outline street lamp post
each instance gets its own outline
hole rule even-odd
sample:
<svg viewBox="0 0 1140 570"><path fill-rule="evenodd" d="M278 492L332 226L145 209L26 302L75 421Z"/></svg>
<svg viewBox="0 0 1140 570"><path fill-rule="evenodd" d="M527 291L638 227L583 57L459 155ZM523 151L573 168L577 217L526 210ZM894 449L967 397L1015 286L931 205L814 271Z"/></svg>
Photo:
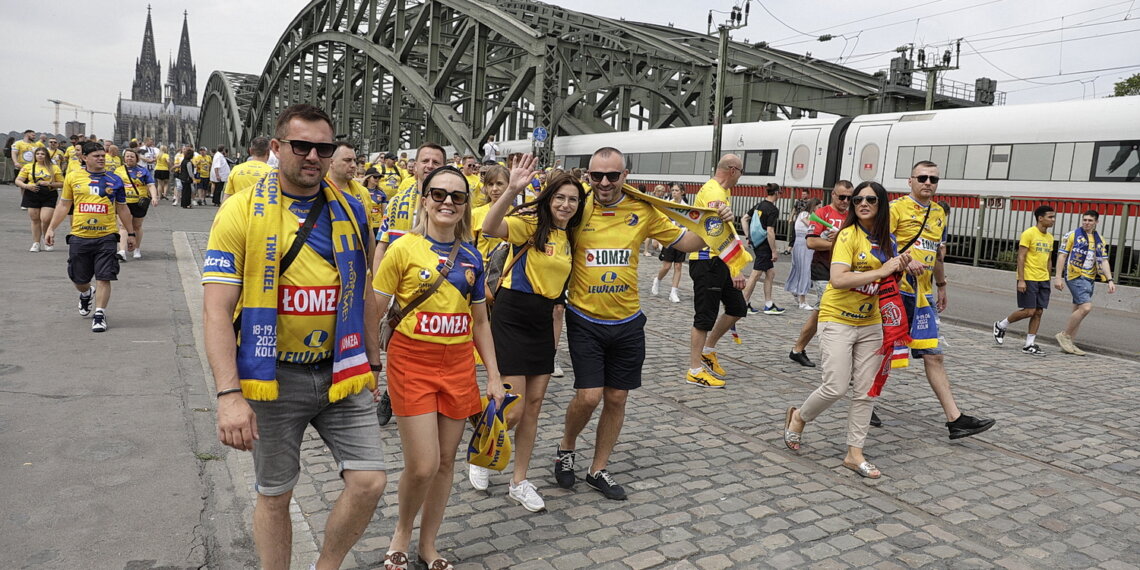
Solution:
<svg viewBox="0 0 1140 570"><path fill-rule="evenodd" d="M711 161L714 163L719 160L722 146L722 132L725 115L725 103L724 98L725 81L728 68L727 59L728 59L729 35L731 31L745 27L748 22L750 0L745 0L742 7L734 6L730 12L728 22L718 25L719 37L718 63L714 98L714 111L712 120L713 128L713 140ZM714 18L714 11L710 10L708 17L708 33L711 34Z"/></svg>

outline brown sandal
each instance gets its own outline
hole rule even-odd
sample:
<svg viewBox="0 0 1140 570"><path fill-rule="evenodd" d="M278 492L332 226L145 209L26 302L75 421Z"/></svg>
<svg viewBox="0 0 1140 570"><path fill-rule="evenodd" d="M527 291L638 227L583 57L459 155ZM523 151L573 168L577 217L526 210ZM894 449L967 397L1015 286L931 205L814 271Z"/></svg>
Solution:
<svg viewBox="0 0 1140 570"><path fill-rule="evenodd" d="M443 558L438 558L434 560L429 564L421 557L419 557L419 561L427 567L427 570L454 570L454 567L451 562Z"/></svg>
<svg viewBox="0 0 1140 570"><path fill-rule="evenodd" d="M409 559L407 553L399 551L388 551L384 556L382 563L385 570L408 570Z"/></svg>

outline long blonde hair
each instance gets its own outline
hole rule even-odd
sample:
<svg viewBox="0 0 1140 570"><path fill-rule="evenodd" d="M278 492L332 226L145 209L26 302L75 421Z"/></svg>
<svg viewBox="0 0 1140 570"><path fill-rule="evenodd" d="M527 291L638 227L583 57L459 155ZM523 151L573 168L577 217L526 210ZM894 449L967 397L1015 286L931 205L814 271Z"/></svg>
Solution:
<svg viewBox="0 0 1140 570"><path fill-rule="evenodd" d="M416 211L415 223L410 232L421 236L426 236L428 220L425 210L425 200L432 199L424 193L429 187L429 182L439 174L453 174L463 181L464 188L470 193L470 189L465 176L459 170L452 166L443 166L426 175L421 188L418 188L420 196ZM467 201L463 205L463 213L461 218L456 224L454 230L454 239L464 242L471 242L473 238L472 230L471 207L472 202L469 196Z"/></svg>

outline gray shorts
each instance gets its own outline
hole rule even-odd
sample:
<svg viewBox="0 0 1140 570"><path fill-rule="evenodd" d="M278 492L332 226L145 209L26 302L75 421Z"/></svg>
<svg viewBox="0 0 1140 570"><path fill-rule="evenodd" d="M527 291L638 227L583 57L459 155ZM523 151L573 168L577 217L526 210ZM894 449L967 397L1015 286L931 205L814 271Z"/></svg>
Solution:
<svg viewBox="0 0 1140 570"><path fill-rule="evenodd" d="M332 375L331 360L317 365L301 365L278 363L276 370L280 396L274 401L248 401L255 413L260 438L254 441L255 490L261 495L276 496L289 492L298 481L300 470L300 449L306 426L313 425L332 454L341 473L345 470L385 471L383 442L371 391L367 389L331 404L327 401Z"/></svg>
<svg viewBox="0 0 1140 570"><path fill-rule="evenodd" d="M818 309L821 305L822 298L825 290L829 282L828 280L813 280L811 286L815 293L816 297L814 306Z"/></svg>

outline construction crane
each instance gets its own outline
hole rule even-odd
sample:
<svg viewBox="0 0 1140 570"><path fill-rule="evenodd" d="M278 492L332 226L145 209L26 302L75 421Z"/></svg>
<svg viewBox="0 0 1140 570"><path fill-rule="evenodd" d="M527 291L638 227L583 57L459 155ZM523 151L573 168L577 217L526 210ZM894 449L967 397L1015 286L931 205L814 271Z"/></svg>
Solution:
<svg viewBox="0 0 1140 570"><path fill-rule="evenodd" d="M96 132L94 125L94 115L97 114L109 115L113 117L115 114L111 112L100 111L88 109L81 109L89 113L89 118L90 126L88 130L90 132L87 134L92 134ZM110 139L114 135L113 131L110 136L105 138ZM114 130L112 125L112 131Z"/></svg>
<svg viewBox="0 0 1140 570"><path fill-rule="evenodd" d="M71 107L75 110L76 116L76 121L78 118L78 111L83 109L82 107L68 102L56 99L50 99L49 97L48 101L54 104L54 108L55 112L53 125L54 133L60 133L60 127L59 116L60 106L63 105Z"/></svg>

